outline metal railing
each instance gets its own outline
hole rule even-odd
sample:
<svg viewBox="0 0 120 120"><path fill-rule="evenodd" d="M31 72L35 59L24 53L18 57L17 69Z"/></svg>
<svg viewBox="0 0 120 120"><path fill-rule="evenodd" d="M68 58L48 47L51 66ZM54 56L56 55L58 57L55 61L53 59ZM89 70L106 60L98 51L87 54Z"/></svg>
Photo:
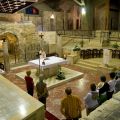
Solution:
<svg viewBox="0 0 120 120"><path fill-rule="evenodd" d="M109 41L113 41L120 42L120 31L101 31L100 37L100 41L108 40Z"/></svg>

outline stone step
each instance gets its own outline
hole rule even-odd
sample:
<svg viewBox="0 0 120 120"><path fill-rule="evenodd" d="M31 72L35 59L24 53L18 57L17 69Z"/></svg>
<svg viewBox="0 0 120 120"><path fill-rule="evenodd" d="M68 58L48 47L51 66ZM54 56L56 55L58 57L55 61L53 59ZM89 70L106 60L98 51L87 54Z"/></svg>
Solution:
<svg viewBox="0 0 120 120"><path fill-rule="evenodd" d="M92 64L96 65L96 66L100 65L100 62L95 59L88 59L82 60L84 59L79 59L79 61L81 61ZM102 65L102 62L101 63Z"/></svg>
<svg viewBox="0 0 120 120"><path fill-rule="evenodd" d="M103 68L101 69L106 69L110 71L114 68L108 67L103 65L102 62L98 61L100 60L97 61L97 59L87 59L85 60L81 59L75 64L77 65L84 68L89 69L97 70Z"/></svg>
<svg viewBox="0 0 120 120"><path fill-rule="evenodd" d="M100 65L99 68L103 68L108 70L111 71L113 70L113 68L104 66L105 65Z"/></svg>
<svg viewBox="0 0 120 120"><path fill-rule="evenodd" d="M94 69L98 68L98 65L91 63L86 62L88 61L81 61L77 62L78 65L82 65L87 67L96 68Z"/></svg>
<svg viewBox="0 0 120 120"><path fill-rule="evenodd" d="M97 71L97 68L94 68L86 66L81 64L82 65L78 64L75 64L75 65L80 67L81 68L87 69L95 71Z"/></svg>

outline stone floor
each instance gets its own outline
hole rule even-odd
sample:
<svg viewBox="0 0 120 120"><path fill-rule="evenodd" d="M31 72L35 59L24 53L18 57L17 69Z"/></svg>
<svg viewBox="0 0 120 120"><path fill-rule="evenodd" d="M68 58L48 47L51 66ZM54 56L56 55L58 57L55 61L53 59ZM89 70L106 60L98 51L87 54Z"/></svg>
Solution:
<svg viewBox="0 0 120 120"><path fill-rule="evenodd" d="M91 83L93 83L97 84L99 81L99 76L103 74L106 75L108 81L110 79L108 74L109 72L105 69L98 69L98 71L93 71L86 69L79 67L81 66L69 65L64 65L64 67L69 68L69 69L84 73L84 74L83 78L76 78L73 80L69 82L63 84L59 86L49 90L49 96L47 100L47 110L61 120L64 119L64 116L61 115L60 110L60 102L61 100L65 95L64 91L67 86L71 87L73 91L74 96L75 95L78 95L80 98L82 102L82 109L86 108L85 107L84 105L84 101L83 99L89 90L89 87ZM22 89L26 91L25 81L19 77L17 76L16 75L16 74L24 71L27 70L33 69L33 67L29 66L21 66L23 67L16 68L11 70L11 72L7 74L4 74L4 76L10 80L12 82L18 86ZM34 97L37 98L36 96L36 92L35 91Z"/></svg>

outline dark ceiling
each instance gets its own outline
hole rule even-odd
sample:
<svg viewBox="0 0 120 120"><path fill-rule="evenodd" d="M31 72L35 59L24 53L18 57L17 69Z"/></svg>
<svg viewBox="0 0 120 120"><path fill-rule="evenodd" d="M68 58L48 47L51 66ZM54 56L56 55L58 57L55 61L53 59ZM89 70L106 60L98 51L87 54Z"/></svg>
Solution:
<svg viewBox="0 0 120 120"><path fill-rule="evenodd" d="M58 10L60 9L59 6L61 2L61 0L45 0L44 2L53 9Z"/></svg>
<svg viewBox="0 0 120 120"><path fill-rule="evenodd" d="M16 12L20 10L29 6L35 2L39 1L39 3L45 2L44 3L46 4L51 8L56 11L68 11L72 8L74 3L75 3L74 0L0 0L0 13L9 13L11 14ZM80 2L82 1L80 0L76 0Z"/></svg>
<svg viewBox="0 0 120 120"><path fill-rule="evenodd" d="M80 6L84 6L85 5L85 1L87 0L43 0L43 2L49 6L51 8L56 11L67 11L71 10L71 9L74 5L75 4L79 5Z"/></svg>
<svg viewBox="0 0 120 120"><path fill-rule="evenodd" d="M15 13L15 12L20 10L26 7L31 5L32 4L34 3L32 2L30 2L22 0L0 0L0 13Z"/></svg>
<svg viewBox="0 0 120 120"><path fill-rule="evenodd" d="M69 11L71 7L73 7L74 2L72 1L74 0L44 0L45 5L46 4L51 8L56 11L65 11L63 10Z"/></svg>

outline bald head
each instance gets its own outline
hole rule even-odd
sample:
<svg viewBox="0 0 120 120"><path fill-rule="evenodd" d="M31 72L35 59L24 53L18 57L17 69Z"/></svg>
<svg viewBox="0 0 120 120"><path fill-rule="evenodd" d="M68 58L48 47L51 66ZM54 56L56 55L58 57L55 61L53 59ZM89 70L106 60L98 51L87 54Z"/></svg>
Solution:
<svg viewBox="0 0 120 120"><path fill-rule="evenodd" d="M65 93L68 95L71 95L72 91L70 87L68 87L65 89Z"/></svg>

